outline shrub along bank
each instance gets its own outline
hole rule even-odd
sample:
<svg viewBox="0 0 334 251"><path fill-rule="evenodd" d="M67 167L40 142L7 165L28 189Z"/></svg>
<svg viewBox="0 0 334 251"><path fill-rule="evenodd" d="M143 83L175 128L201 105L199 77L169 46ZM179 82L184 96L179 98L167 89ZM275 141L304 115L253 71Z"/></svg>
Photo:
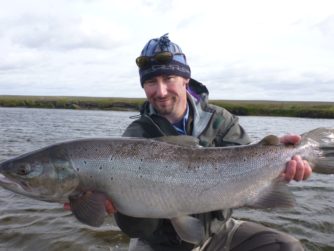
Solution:
<svg viewBox="0 0 334 251"><path fill-rule="evenodd" d="M277 101L258 101L236 100L211 100L210 103L223 107L236 115L255 116L279 116L298 117L321 118L334 118L334 102L299 102L291 101L287 102ZM78 109L90 109L109 110L138 111L145 98L114 98L92 97L76 97L54 96L5 96L0 96L0 106L5 107L17 107L40 108Z"/></svg>

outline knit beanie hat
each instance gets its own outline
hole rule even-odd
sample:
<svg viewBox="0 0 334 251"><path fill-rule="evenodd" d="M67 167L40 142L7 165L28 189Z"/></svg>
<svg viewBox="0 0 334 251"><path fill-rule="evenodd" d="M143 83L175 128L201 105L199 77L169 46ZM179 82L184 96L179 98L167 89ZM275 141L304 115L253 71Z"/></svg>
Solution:
<svg viewBox="0 0 334 251"><path fill-rule="evenodd" d="M140 56L135 60L139 68L140 80L142 87L145 81L153 77L161 75L175 75L180 76L186 78L190 78L191 74L191 70L186 61L186 56L182 52L181 48L176 44L170 41L167 33L159 38L149 40L143 49Z"/></svg>

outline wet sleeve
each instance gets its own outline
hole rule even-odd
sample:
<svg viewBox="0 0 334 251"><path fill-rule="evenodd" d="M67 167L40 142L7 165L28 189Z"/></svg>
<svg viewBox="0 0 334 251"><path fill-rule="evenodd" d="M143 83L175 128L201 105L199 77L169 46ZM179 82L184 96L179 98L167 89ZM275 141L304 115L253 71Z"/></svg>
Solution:
<svg viewBox="0 0 334 251"><path fill-rule="evenodd" d="M142 117L142 118L133 122L127 127L122 136L125 137L138 137L149 138L160 137L166 134L158 127L158 126L154 124L153 120L148 118ZM172 125L169 126L173 128L173 130L175 130L172 126ZM166 121L162 122L165 123L165 122Z"/></svg>
<svg viewBox="0 0 334 251"><path fill-rule="evenodd" d="M231 143L231 145L243 145L251 143L250 137L249 137L247 133L241 125L238 124L240 123L233 123L233 124L227 132L223 138L223 142L226 142L223 144L227 144Z"/></svg>
<svg viewBox="0 0 334 251"><path fill-rule="evenodd" d="M138 122L134 121L127 127L123 133L122 137L142 137L149 138L147 137L149 136L145 137L146 133L144 129L143 131L143 128Z"/></svg>
<svg viewBox="0 0 334 251"><path fill-rule="evenodd" d="M160 223L160 219L140 218L131 217L120 213L115 213L115 215L114 216L117 224L122 231L131 238L136 238L149 239L153 234L158 227Z"/></svg>
<svg viewBox="0 0 334 251"><path fill-rule="evenodd" d="M236 116L230 113L226 110L222 113L224 123L222 124L220 132L218 135L216 139L216 146L224 146L239 145L243 145L251 143L251 140L249 136L245 130L239 123L239 118Z"/></svg>

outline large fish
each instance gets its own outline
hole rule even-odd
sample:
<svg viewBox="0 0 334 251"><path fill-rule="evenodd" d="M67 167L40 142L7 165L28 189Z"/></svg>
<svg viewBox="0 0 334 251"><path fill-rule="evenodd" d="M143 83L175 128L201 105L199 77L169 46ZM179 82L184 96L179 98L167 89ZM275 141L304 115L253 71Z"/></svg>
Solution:
<svg viewBox="0 0 334 251"><path fill-rule="evenodd" d="M180 136L155 139L121 138L83 139L60 143L5 161L0 164L0 185L6 189L35 199L52 202L70 202L74 215L81 221L89 225L98 226L103 223L105 215L105 199L110 198L118 212L134 217L163 218L171 219L174 227L182 239L195 243L199 242L203 235L203 229L197 219L188 215L227 208L248 207L262 208L273 207L288 207L293 205L294 200L285 183L279 178L287 162L293 155L300 155L310 163L316 172L334 173L334 129L319 128L303 135L301 143L297 146L281 144L276 136L267 136L258 143L245 146L215 148L199 147L192 138Z"/></svg>

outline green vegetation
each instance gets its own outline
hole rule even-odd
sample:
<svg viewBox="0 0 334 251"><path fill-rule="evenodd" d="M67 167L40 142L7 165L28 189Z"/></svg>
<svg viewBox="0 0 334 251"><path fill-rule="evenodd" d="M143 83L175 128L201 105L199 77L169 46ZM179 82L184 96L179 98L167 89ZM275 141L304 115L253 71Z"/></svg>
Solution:
<svg viewBox="0 0 334 251"><path fill-rule="evenodd" d="M44 108L77 109L88 109L132 111L138 110L145 99L143 98L108 98L86 97L42 96L0 96L0 106L7 107L21 107ZM318 118L334 118L334 102L293 102L271 101L254 101L232 100L211 100L211 103L225 108L231 112L237 115L273 116L303 117Z"/></svg>
<svg viewBox="0 0 334 251"><path fill-rule="evenodd" d="M225 108L235 114L240 115L267 116L274 116L297 117L320 118L334 118L334 102L311 102L285 101L287 102L279 101L241 101L231 100L227 101L219 100L213 100L211 103Z"/></svg>
<svg viewBox="0 0 334 251"><path fill-rule="evenodd" d="M18 107L41 108L48 108L71 109L88 109L111 110L139 110L140 105L144 102L144 99L128 98L111 98L79 97L57 96L9 96L0 96L0 106L7 107Z"/></svg>

